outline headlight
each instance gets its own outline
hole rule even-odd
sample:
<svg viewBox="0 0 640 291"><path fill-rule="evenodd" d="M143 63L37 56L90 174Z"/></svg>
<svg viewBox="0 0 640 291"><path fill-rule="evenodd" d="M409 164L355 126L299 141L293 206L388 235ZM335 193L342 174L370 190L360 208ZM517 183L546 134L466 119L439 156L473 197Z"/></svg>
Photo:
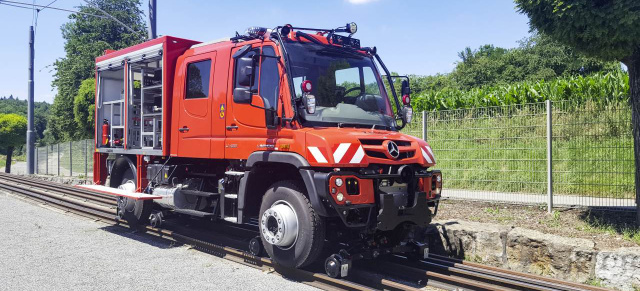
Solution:
<svg viewBox="0 0 640 291"><path fill-rule="evenodd" d="M336 178L335 183L337 187L341 187L343 184L343 180L340 178Z"/></svg>
<svg viewBox="0 0 640 291"><path fill-rule="evenodd" d="M342 193L338 193L336 196L337 201L342 202L344 199L344 195Z"/></svg>

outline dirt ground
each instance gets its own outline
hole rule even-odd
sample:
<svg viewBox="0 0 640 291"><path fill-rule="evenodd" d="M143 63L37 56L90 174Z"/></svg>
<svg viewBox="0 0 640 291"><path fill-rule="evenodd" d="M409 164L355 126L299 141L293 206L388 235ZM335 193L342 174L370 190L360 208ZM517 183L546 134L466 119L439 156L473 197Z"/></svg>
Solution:
<svg viewBox="0 0 640 291"><path fill-rule="evenodd" d="M640 230L634 227L636 213L628 211L608 211L597 209L557 209L551 214L546 212L546 206L526 206L455 200L443 200L440 206L435 220L455 219L512 226L536 230L542 232L567 237L582 238L594 241L599 249L640 246Z"/></svg>

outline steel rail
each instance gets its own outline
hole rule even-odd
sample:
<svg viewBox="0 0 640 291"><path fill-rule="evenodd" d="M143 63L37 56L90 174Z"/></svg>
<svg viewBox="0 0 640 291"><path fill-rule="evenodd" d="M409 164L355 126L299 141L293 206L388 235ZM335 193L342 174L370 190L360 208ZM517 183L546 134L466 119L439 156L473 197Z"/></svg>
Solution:
<svg viewBox="0 0 640 291"><path fill-rule="evenodd" d="M115 205L116 201L115 197L107 194L94 192L89 193L81 189L63 184L59 183L45 181L34 178L19 177L10 174L0 173L0 178L14 182L40 188L62 193L72 196L81 198L97 202L106 205Z"/></svg>
<svg viewBox="0 0 640 291"><path fill-rule="evenodd" d="M170 227L176 229L160 229L146 226L145 233L192 246L197 249L236 262L271 272L275 271L283 276L297 279L301 282L316 287L349 290L369 290L373 288L395 290L416 290L425 285L446 289L463 288L474 290L564 290L568 291L581 290L599 291L608 289L508 270L465 261L433 254L427 259L416 262L410 262L405 258L395 256L380 260L373 264L357 264L359 268L384 274L385 278L371 280L371 273L360 270L352 271L354 281L332 278L322 273L316 273L304 270L284 268L276 265L268 258L255 256L238 248L230 247L226 244L212 243L213 235L208 238L200 231L178 226ZM115 220L115 199L100 193L36 179L0 174L0 190L17 193L34 200L44 202L51 206L102 221L109 224L118 224ZM94 195L108 201L87 198ZM401 283L397 280L406 280L409 284ZM128 227L124 221L119 224Z"/></svg>
<svg viewBox="0 0 640 291"><path fill-rule="evenodd" d="M298 280L303 283L313 286L326 289L355 290L373 290L364 285L346 280L333 278L321 273L315 273L304 270L284 268L276 265L268 258L254 256L247 252L233 248L216 244L186 235L180 231L154 228L147 225L143 230L148 234L181 243L190 245L199 250L216 255L235 262L261 269L265 271L275 271L284 276ZM127 227L125 222L115 222L115 209L80 200L85 196L79 194L87 194L93 192L80 189L72 189L73 191L58 193L36 189L33 185L38 183L29 183L26 178L23 185L5 182L8 180L14 182L20 179L7 179L5 175L0 175L0 190L19 194L32 200L43 202L50 206L104 222L108 224L120 224ZM76 192L77 196L72 199L70 192Z"/></svg>

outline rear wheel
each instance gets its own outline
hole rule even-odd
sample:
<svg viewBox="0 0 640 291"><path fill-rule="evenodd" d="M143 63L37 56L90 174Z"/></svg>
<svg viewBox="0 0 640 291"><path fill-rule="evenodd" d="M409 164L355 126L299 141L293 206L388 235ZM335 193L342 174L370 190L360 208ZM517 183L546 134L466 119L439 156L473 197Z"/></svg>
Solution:
<svg viewBox="0 0 640 291"><path fill-rule="evenodd" d="M138 200L119 196L117 203L117 210L118 218L125 220L132 225L143 225L147 223L149 219L153 206L151 200ZM110 186L129 192L136 192L136 178L133 171L129 166L127 169L122 172L120 176L120 182L112 181ZM116 179L119 177L111 177Z"/></svg>
<svg viewBox="0 0 640 291"><path fill-rule="evenodd" d="M322 249L325 237L324 221L317 215L308 199L302 192L302 186L293 181L284 181L276 183L268 189L263 197L260 211L259 226L260 236L265 250L277 264L288 267L297 268L305 266L316 260Z"/></svg>

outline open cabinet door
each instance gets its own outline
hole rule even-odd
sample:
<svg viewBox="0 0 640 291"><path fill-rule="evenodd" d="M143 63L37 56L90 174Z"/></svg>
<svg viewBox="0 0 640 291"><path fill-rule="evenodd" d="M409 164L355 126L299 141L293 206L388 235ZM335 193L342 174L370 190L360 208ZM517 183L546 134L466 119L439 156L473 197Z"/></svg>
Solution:
<svg viewBox="0 0 640 291"><path fill-rule="evenodd" d="M182 89L179 104L179 109L178 132L176 133L178 138L178 155L182 157L205 158L209 158L212 135L211 121L212 117L211 103L213 87L213 79L214 73L216 52L209 52L186 58L182 67L178 73L184 76L176 79L186 80L181 85Z"/></svg>

